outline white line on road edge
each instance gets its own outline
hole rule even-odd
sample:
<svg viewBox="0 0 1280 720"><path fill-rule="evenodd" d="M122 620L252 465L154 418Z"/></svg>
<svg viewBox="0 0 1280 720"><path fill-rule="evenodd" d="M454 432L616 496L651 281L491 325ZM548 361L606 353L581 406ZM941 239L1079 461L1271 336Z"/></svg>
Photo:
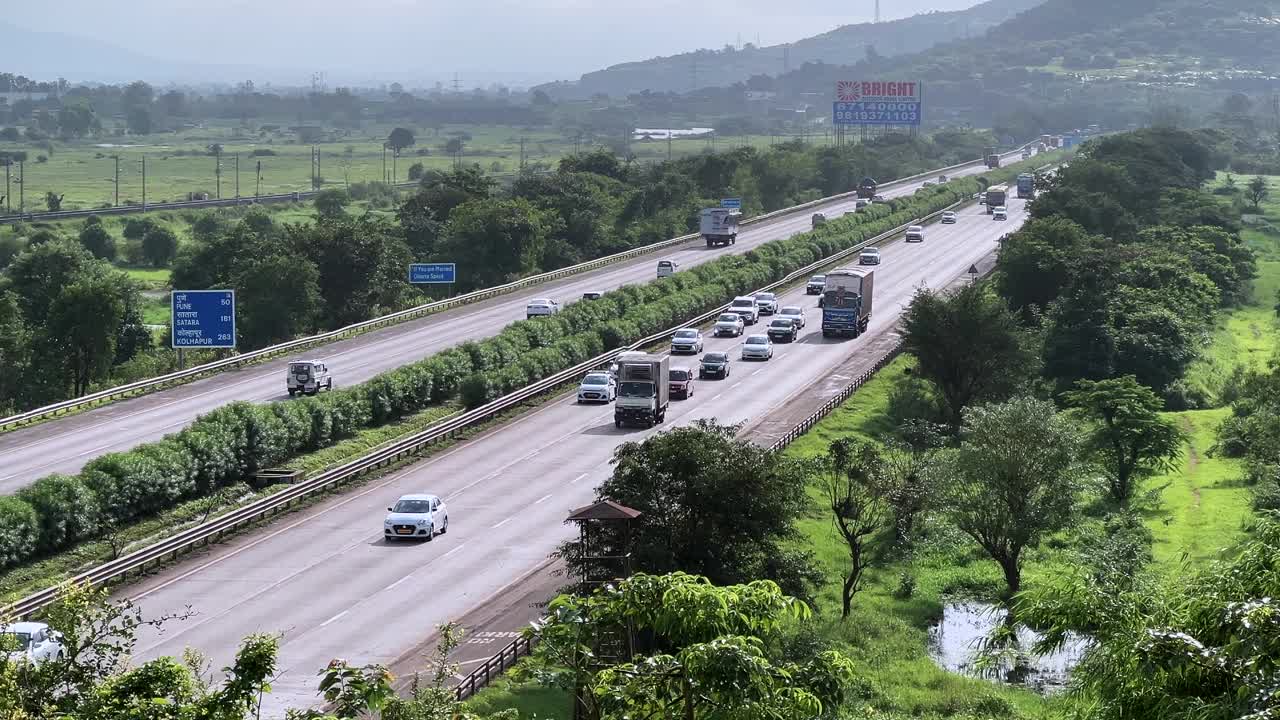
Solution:
<svg viewBox="0 0 1280 720"><path fill-rule="evenodd" d="M450 556L456 553L461 551L466 545L465 543L457 546L446 553L442 556L442 559Z"/></svg>
<svg viewBox="0 0 1280 720"><path fill-rule="evenodd" d="M492 526L491 525L491 529L495 529L499 528L514 519L514 516L512 516L507 518Z"/></svg>
<svg viewBox="0 0 1280 720"><path fill-rule="evenodd" d="M349 610L344 610L322 623L319 627L324 627L348 614Z"/></svg>
<svg viewBox="0 0 1280 720"><path fill-rule="evenodd" d="M396 587L410 579L413 575L407 575L399 580L384 588L384 592L390 590Z"/></svg>
<svg viewBox="0 0 1280 720"><path fill-rule="evenodd" d="M554 495L552 494L547 494L535 502L534 504L540 504L545 501L549 499Z"/></svg>
<svg viewBox="0 0 1280 720"><path fill-rule="evenodd" d="M588 473L583 473L577 477L572 480L570 484L575 484L580 481L588 477Z"/></svg>

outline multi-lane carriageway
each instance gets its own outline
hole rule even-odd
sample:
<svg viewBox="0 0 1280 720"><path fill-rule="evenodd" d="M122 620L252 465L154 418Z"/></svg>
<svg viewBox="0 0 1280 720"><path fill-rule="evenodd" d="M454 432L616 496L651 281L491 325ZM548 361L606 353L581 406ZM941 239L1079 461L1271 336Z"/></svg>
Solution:
<svg viewBox="0 0 1280 720"><path fill-rule="evenodd" d="M527 302L534 297L552 297L564 304L591 290L606 291L655 279L657 259L673 259L686 268L729 253L743 253L764 243L809 230L813 211L820 210L832 218L853 210L853 199L845 199L745 227L736 244L727 248L707 249L697 241L638 259L375 331L306 352L327 359L338 386L356 384L454 345L495 335L511 322L523 318ZM0 435L0 493L9 494L49 473L76 473L88 461L100 455L128 449L179 430L200 415L234 401L267 402L285 400L284 370L291 358L284 359L222 373L175 388L127 400L120 400L96 409ZM911 194L921 183L917 182L886 187L882 192L887 198ZM980 174L986 167L979 163L949 173L953 177Z"/></svg>
<svg viewBox="0 0 1280 720"><path fill-rule="evenodd" d="M707 339L707 350L729 350L734 359L731 376L725 381L696 381L692 399L673 400L665 424L648 431L614 428L611 405L585 406L568 395L450 450L199 555L121 593L135 599L149 616L191 607L196 617L172 625L162 634L146 633L136 650L140 659L180 654L185 647L201 648L219 667L229 662L241 637L254 632L282 633L279 673L263 717L279 717L285 708L314 704L316 673L336 656L358 664L392 662L425 641L439 623L458 618L515 583L573 532L562 522L571 508L592 502L594 487L608 475L610 457L616 445L704 417L732 424L765 417L810 383L816 382L892 327L918 287L942 288L963 277L970 266L997 250L996 238L1022 224L1023 201L1012 200L1008 222L994 221L975 205L961 211L957 225L928 225L924 244L905 244L898 239L882 247L883 262L877 269L875 311L868 334L859 339L822 339L816 296L806 296L802 286L781 294L780 305L803 305L809 320L797 343L777 345L771 362L738 361L739 339ZM429 543L383 541L381 524L385 510L400 494L429 491L445 497L450 507L450 532ZM695 357L681 356L672 364L696 367Z"/></svg>

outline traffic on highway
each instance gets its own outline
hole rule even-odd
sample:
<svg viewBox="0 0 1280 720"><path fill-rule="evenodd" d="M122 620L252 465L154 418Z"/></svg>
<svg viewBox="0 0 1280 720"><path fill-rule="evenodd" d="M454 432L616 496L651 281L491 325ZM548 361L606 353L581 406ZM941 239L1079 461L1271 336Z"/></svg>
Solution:
<svg viewBox="0 0 1280 720"><path fill-rule="evenodd" d="M996 239L1022 222L1023 205L1014 199L1008 223L991 222L979 206L960 210L955 224L925 226L928 242L907 244L899 239L881 246L881 263L861 271L875 273L875 311L862 338L824 337L822 310L808 283L740 304L707 326L688 328L678 339L678 355L657 352L622 355L615 368L590 373L576 392L442 453L299 513L293 518L211 549L209 553L149 578L126 592L150 615L191 607L197 615L158 634L148 630L138 647L139 659L180 654L184 647L201 647L218 663L228 661L242 636L255 632L283 632L279 675L263 715L314 702L314 671L338 653L354 664L390 662L413 649L437 623L459 616L517 582L571 534L563 522L570 509L592 501L595 485L610 473L610 460L617 445L705 417L732 424L770 416L791 396L825 376L874 337L889 332L918 287L945 287L997 249ZM618 424L618 406L629 396L636 401L630 422ZM387 514L407 500L418 503L416 515ZM776 322L791 327L791 341L768 335ZM740 326L725 317L755 317L756 324ZM642 411L658 411L662 417L649 424ZM735 332L714 332L729 322Z"/></svg>
<svg viewBox="0 0 1280 720"><path fill-rule="evenodd" d="M327 369L324 388L334 381L349 386L466 341L492 336L517 319L556 313L560 307L629 284L649 282L662 273L682 271L727 253L744 253L764 243L811 229L811 214L806 209L753 225L736 228L732 244L699 246L696 241L665 252L661 258L648 256L440 313L330 344L314 352ZM269 402L287 399L289 387L279 380L298 359L286 358L219 374L167 390L110 404L0 435L0 493L11 493L47 474L77 472L85 463L103 454L126 450L179 430L200 415L234 401ZM832 218L853 210L862 199L846 198L821 206L824 216ZM911 195L922 184L913 182L879 188L881 198ZM952 172L952 177L979 174L986 166L976 163ZM671 263L654 271L657 260Z"/></svg>

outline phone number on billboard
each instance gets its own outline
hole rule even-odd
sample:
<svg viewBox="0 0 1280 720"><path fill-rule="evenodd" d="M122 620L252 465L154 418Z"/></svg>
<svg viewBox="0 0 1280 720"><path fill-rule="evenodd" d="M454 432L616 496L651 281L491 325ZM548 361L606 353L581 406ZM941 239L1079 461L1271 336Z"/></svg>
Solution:
<svg viewBox="0 0 1280 720"><path fill-rule="evenodd" d="M835 117L836 122L863 121L901 122L905 123L914 122L919 119L919 113L914 111L837 111Z"/></svg>

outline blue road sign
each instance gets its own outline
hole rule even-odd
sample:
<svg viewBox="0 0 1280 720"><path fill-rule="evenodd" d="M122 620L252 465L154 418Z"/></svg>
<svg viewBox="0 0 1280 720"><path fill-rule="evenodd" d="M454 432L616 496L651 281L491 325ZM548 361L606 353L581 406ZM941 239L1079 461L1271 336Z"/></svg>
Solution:
<svg viewBox="0 0 1280 720"><path fill-rule="evenodd" d="M235 305L235 290L206 290L178 291L171 292L172 332L172 347L176 349L185 348L234 348L236 344Z"/></svg>
<svg viewBox="0 0 1280 720"><path fill-rule="evenodd" d="M728 209L736 209L740 210L742 203L741 198L726 198L721 200L721 207Z"/></svg>
<svg viewBox="0 0 1280 720"><path fill-rule="evenodd" d="M456 263L415 263L410 265L409 274L409 283L414 284L447 284L456 282Z"/></svg>
<svg viewBox="0 0 1280 720"><path fill-rule="evenodd" d="M917 101L879 102L845 102L833 101L832 121L835 126L882 126L886 125L917 126L921 125L921 103Z"/></svg>

